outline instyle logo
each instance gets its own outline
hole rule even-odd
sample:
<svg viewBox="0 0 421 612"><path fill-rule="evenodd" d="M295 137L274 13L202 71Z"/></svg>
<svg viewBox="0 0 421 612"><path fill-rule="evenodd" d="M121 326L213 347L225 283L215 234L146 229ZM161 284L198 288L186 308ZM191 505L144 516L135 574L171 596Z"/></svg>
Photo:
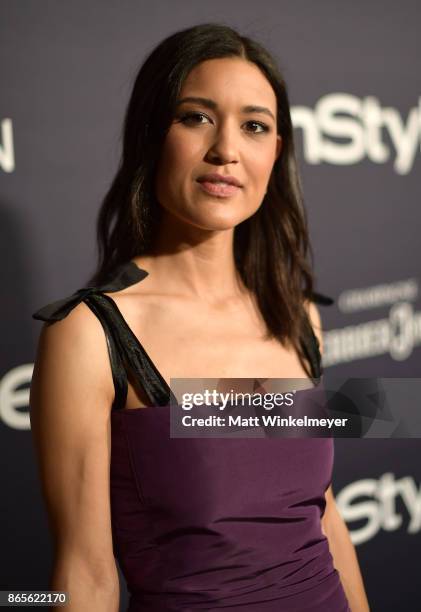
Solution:
<svg viewBox="0 0 421 612"><path fill-rule="evenodd" d="M349 484L336 495L336 501L343 519L347 522L352 541L356 545L366 542L376 536L381 530L388 531L395 531L404 527L404 515L396 510L396 503L399 499L403 504L409 516L409 520L406 527L406 533L415 534L421 532L421 487L418 486L413 477L407 476L396 480L394 473L385 473L377 479L364 479ZM360 527L353 529L352 522L364 520L364 524Z"/></svg>
<svg viewBox="0 0 421 612"><path fill-rule="evenodd" d="M13 134L12 119L6 118L0 121L0 167L4 172L9 173L13 172L15 168L14 146L13 139Z"/></svg>
<svg viewBox="0 0 421 612"><path fill-rule="evenodd" d="M418 101L418 105L410 109L406 118L402 117L399 111L392 107L382 107L379 100L374 96L359 97L345 93L331 93L320 98L314 109L304 106L293 106L291 112L294 128L302 128L304 157L309 164L318 164L322 162L338 165L354 165L366 158L377 165L393 160L393 169L397 174L406 175L412 170L417 153L421 151L421 97ZM386 132L393 146L388 145L382 136ZM333 139L345 139L345 142L338 142Z"/></svg>

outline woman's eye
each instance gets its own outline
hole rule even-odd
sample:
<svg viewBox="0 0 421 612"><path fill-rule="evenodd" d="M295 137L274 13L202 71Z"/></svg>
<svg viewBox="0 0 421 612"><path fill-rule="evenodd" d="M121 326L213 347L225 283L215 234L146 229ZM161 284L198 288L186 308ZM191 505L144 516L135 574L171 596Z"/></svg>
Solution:
<svg viewBox="0 0 421 612"><path fill-rule="evenodd" d="M188 112L190 113L186 113L179 118L179 121L185 124L189 125L202 124L207 122L210 121L208 117L203 113L197 112Z"/></svg>
<svg viewBox="0 0 421 612"><path fill-rule="evenodd" d="M268 126L262 123L253 121L249 121L246 123L247 131L248 131L255 134L269 131L269 130Z"/></svg>

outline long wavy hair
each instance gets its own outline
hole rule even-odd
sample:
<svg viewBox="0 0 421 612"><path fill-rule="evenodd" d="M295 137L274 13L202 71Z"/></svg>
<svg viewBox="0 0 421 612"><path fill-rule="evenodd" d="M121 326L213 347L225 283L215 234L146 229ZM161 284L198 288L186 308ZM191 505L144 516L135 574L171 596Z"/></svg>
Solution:
<svg viewBox="0 0 421 612"><path fill-rule="evenodd" d="M274 90L277 101L277 130L282 138L282 150L274 165L265 197L257 212L234 228L234 256L237 269L246 287L254 294L267 327L267 337L277 337L282 343L291 342L307 374L311 377L302 343L304 333L308 335L309 321L303 301L313 296L313 255L309 241L307 219L304 206L294 147L292 123L286 83L273 58L259 43L240 34L230 27L218 24L202 24L175 33L164 40L150 53L138 72L125 116L121 162L117 173L102 203L97 223L98 267L88 283L94 285L105 283L118 266L141 254L148 254L160 222L160 205L154 193L154 178L163 142L174 117L176 105L183 82L194 67L205 60L229 57L239 57L253 63L262 71Z"/></svg>

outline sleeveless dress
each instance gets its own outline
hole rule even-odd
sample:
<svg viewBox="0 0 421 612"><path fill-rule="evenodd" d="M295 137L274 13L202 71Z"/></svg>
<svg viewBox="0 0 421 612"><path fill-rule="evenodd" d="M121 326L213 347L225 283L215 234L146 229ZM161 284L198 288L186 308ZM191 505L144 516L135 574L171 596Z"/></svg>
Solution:
<svg viewBox="0 0 421 612"><path fill-rule="evenodd" d="M331 482L334 450L332 438L170 438L170 388L108 294L140 281L149 274L130 261L118 268L110 282L99 287L83 287L71 296L48 305L35 313L32 318L52 322L62 319L83 300L100 320L106 336L115 389L115 398L111 412L111 451L110 486L113 547L130 595L128 612L193 612L199 610L230 610L237 612L351 612L320 523L325 507L325 492ZM125 409L128 371L138 378L150 401L148 407ZM322 372L318 342L310 325L302 344L315 379L320 379ZM320 294L313 294L313 301L329 304L334 301Z"/></svg>

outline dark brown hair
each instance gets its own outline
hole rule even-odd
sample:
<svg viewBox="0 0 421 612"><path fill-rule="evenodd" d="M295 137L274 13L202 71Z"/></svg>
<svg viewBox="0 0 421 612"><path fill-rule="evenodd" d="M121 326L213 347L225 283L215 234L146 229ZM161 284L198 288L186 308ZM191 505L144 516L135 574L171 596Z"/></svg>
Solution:
<svg viewBox="0 0 421 612"><path fill-rule="evenodd" d="M292 343L306 372L311 376L301 344L303 336L309 332L309 321L303 302L313 294L312 254L294 147L292 122L286 84L272 56L257 42L241 35L228 26L216 24L202 24L176 33L163 40L152 52L141 67L135 81L125 118L122 155L119 169L103 202L98 219L97 234L99 257L97 270L89 281L90 285L102 284L111 276L115 268L136 256L149 253L159 223L160 207L153 189L155 173L162 145L175 113L175 107L183 82L193 67L205 60L228 57L240 57L256 64L270 83L277 98L277 129L282 138L282 150L274 165L265 198L256 213L234 228L234 255L237 268L246 287L255 294L259 307L268 329L268 336Z"/></svg>

